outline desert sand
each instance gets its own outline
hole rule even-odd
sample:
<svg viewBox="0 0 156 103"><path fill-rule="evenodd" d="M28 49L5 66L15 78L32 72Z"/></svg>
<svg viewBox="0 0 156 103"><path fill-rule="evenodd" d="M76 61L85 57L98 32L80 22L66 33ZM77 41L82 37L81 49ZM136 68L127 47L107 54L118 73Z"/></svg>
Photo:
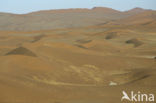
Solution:
<svg viewBox="0 0 156 103"><path fill-rule="evenodd" d="M156 93L156 15L156 11L137 8L124 12L118 11L108 8L99 8L97 7L92 9L80 9L58 10L40 11L21 15L5 13L0 13L0 89L0 103L121 103L122 92L123 90L129 93L131 91L147 93Z"/></svg>

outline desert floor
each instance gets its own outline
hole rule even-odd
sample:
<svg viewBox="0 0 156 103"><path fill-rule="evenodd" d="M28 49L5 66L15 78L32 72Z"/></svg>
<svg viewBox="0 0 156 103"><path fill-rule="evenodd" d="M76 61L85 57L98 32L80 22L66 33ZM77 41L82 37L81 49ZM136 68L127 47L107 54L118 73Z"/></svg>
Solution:
<svg viewBox="0 0 156 103"><path fill-rule="evenodd" d="M156 58L156 31L151 29L147 30L142 27L137 26L113 25L109 24L107 25L101 25L70 29L60 29L39 31L25 32L1 31L0 34L0 103L121 103L122 92L123 90L128 93L132 91L144 93L156 93Z"/></svg>

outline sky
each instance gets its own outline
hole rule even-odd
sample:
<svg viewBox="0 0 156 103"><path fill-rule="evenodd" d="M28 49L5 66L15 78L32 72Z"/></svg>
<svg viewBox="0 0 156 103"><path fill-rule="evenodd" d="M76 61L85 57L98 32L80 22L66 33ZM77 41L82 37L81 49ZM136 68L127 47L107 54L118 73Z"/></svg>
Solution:
<svg viewBox="0 0 156 103"><path fill-rule="evenodd" d="M35 11L43 10L58 9L78 8L85 8L102 7L107 7L122 11L124 11L137 7L139 7L147 9L151 9L156 10L156 0L0 0L0 12L5 12L21 14L27 13Z"/></svg>

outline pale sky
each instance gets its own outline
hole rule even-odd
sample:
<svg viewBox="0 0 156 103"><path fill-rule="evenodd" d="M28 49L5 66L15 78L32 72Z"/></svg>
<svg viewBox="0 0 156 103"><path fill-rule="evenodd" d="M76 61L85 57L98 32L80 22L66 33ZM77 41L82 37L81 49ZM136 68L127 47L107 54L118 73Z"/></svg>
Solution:
<svg viewBox="0 0 156 103"><path fill-rule="evenodd" d="M16 13L20 14L25 13L36 11L42 10L57 9L77 8L85 8L102 7L107 7L112 8L114 9L123 11L131 9L137 7L139 7L147 9L152 9L156 10L156 0L0 0L0 12L5 12Z"/></svg>

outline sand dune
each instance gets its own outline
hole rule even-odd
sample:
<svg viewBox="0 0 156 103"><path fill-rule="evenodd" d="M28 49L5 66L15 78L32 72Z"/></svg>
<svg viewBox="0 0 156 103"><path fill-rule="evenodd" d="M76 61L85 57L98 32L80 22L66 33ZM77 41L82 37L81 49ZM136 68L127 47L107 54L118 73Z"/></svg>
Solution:
<svg viewBox="0 0 156 103"><path fill-rule="evenodd" d="M27 49L23 47L19 47L7 53L6 55L20 55L31 56L36 57L36 55L34 53Z"/></svg>
<svg viewBox="0 0 156 103"><path fill-rule="evenodd" d="M0 13L0 22L1 22L0 26L0 30L3 30L8 31L6 30L13 31L20 31L47 30L52 29L69 28L73 28L82 27L91 26L95 25L108 24L117 20L118 20L121 22L117 24L124 23L143 23L148 22L151 20L150 15L154 15L153 14L155 11L138 8L133 9L128 11L123 12L111 9L112 8L96 7L95 8L89 9L71 9L53 10L41 11L25 14L21 14L21 15L5 13Z"/></svg>
<svg viewBox="0 0 156 103"><path fill-rule="evenodd" d="M155 16L155 11L147 10L136 8L125 12L121 12L108 8L96 8L91 9L81 9L59 10L42 11L21 15L1 13L0 22L1 20L0 27L2 31L0 31L0 102L5 103L116 103L121 103L122 91L126 89L128 93L132 90L137 91L141 91L155 93L156 89L156 83L154 82L156 78L156 62L155 58L156 54L156 50L155 45L156 45ZM9 26L5 24L9 22Z"/></svg>

